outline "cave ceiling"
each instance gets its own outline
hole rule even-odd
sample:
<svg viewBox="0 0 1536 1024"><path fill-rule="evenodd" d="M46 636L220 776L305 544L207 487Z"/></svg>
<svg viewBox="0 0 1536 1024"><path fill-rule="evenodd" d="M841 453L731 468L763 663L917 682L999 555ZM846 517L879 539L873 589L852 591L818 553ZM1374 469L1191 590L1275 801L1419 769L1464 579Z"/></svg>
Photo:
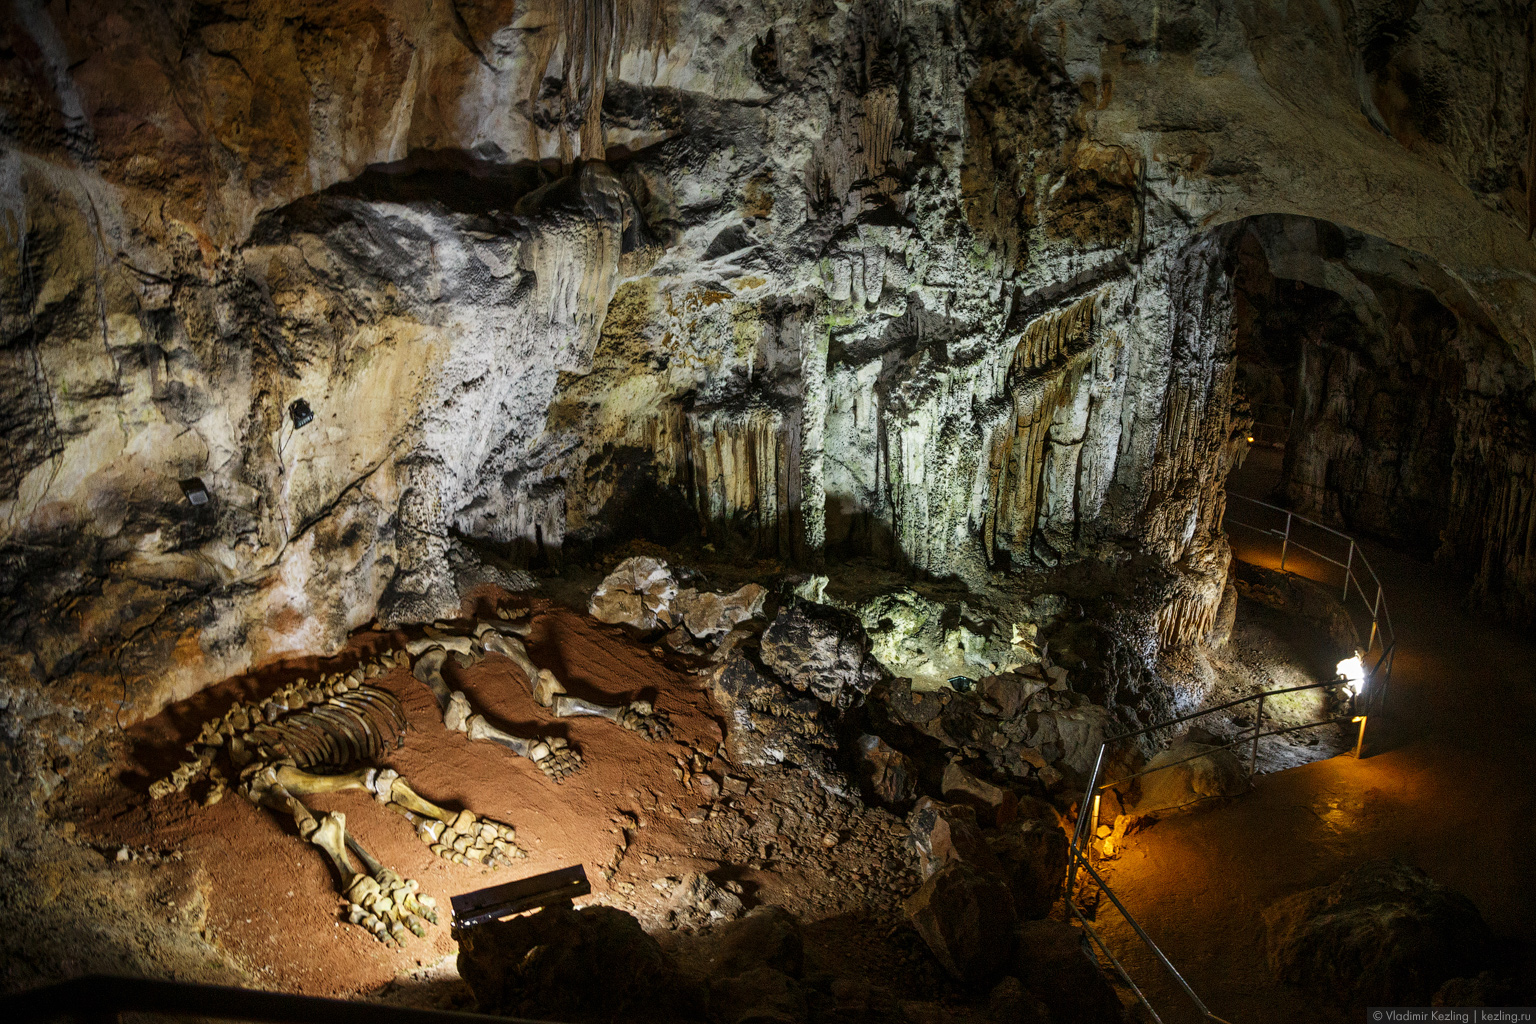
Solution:
<svg viewBox="0 0 1536 1024"><path fill-rule="evenodd" d="M1414 342L1453 348L1458 478L1444 498L1460 558L1486 561L1490 593L1536 591L1536 569L1518 538L1529 516L1531 373L1536 364L1536 250L1529 241L1532 102L1527 18L1512 4L763 3L651 2L44 3L24 0L0 22L0 376L0 676L27 714L146 715L224 676L292 653L334 651L355 628L443 616L472 584L526 585L527 572L638 535L664 543L694 534L725 550L812 569L852 556L982 587L1080 562L1155 564L1158 642L1177 645L1209 628L1226 578L1222 481L1243 447L1232 293L1243 238L1252 235L1271 276L1334 293L1370 337L1391 337L1410 292L1443 311L1445 330ZM289 409L302 398L315 416L301 427ZM189 504L194 479L211 500Z"/></svg>

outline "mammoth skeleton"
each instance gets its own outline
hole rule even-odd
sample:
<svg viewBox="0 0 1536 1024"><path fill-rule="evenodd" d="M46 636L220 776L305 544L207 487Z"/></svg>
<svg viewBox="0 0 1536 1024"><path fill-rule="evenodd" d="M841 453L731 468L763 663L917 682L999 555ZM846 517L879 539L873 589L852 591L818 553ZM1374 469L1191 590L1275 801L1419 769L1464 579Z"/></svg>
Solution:
<svg viewBox="0 0 1536 1024"><path fill-rule="evenodd" d="M397 772L379 763L385 753L402 745L407 724L403 707L393 694L366 681L409 663L413 676L432 692L446 727L475 741L489 740L531 761L558 783L582 767L582 756L561 737L525 738L503 731L473 709L464 693L449 686L441 671L450 655L466 667L492 653L510 658L527 678L534 700L558 717L599 716L654 740L671 736L667 717L644 701L609 707L570 695L552 672L535 667L519 637L529 634L527 622L479 620L467 634L441 622L425 628L401 650L367 660L347 673L327 673L312 683L303 679L262 701L236 704L221 717L206 722L197 738L185 748L194 756L149 789L155 800L182 790L203 775L210 781L204 803L214 803L226 793L225 763L237 774L239 791L256 805L291 814L301 837L323 849L339 876L349 921L388 943L401 943L408 931L424 937L427 925L437 923L434 900L420 892L416 882L381 864L346 827L345 815L335 811L316 817L302 798L346 790L364 791L409 822L434 854L457 863L499 868L525 856L510 825L477 816L469 809L451 810L421 797Z"/></svg>

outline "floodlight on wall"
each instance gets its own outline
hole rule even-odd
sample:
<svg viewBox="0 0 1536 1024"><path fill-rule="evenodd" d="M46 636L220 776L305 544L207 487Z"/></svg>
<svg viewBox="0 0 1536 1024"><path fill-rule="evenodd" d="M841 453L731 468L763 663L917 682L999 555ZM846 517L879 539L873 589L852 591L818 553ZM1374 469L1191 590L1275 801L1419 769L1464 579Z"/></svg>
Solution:
<svg viewBox="0 0 1536 1024"><path fill-rule="evenodd" d="M291 403L288 410L292 422L295 429L302 428L313 420L314 414L308 402L303 398L298 398Z"/></svg>
<svg viewBox="0 0 1536 1024"><path fill-rule="evenodd" d="M202 506L208 504L210 500L210 495L202 480L196 476L179 481L179 485L186 499L194 506Z"/></svg>
<svg viewBox="0 0 1536 1024"><path fill-rule="evenodd" d="M1365 681L1366 673L1361 656L1358 652L1353 656L1337 663L1336 670L1338 676L1342 678L1354 696L1359 696Z"/></svg>

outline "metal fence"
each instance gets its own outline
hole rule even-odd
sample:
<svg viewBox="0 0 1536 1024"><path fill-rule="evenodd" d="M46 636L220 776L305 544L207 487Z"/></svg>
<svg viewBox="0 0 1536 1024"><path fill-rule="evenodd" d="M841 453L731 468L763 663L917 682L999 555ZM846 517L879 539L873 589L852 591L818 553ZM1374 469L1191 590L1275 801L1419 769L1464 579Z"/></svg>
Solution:
<svg viewBox="0 0 1536 1024"><path fill-rule="evenodd" d="M1294 408L1288 405L1278 404L1257 403L1250 406L1253 412L1254 420L1249 433L1249 443L1278 448L1284 448L1288 442L1294 419Z"/></svg>
<svg viewBox="0 0 1536 1024"><path fill-rule="evenodd" d="M1368 658L1393 646L1396 638L1381 581L1359 544L1348 534L1275 505L1230 492L1221 526L1239 526L1273 545L1278 556L1278 568L1321 583L1340 586L1340 601L1354 618L1358 609L1350 603L1352 595L1369 624L1369 637L1362 656ZM1390 681L1391 662L1389 658L1383 685ZM1234 513L1233 499L1241 503Z"/></svg>
<svg viewBox="0 0 1536 1024"><path fill-rule="evenodd" d="M1344 715L1325 715L1316 721L1264 730L1264 705L1267 699L1296 692L1350 686L1343 676L1330 681L1257 693L1110 738L1100 744L1084 793L1070 847L1066 895L1067 911L1079 921L1087 935L1155 1023L1163 1020L1097 931L1078 900L1078 869L1118 912L1203 1019L1210 1024L1230 1024L1213 1013L1094 868L1092 843L1099 825L1102 793L1136 779L1208 756L1208 749L1180 760L1131 773L1111 782L1101 782L1109 751L1115 746L1249 704L1255 705L1252 729L1243 729L1216 749L1246 748L1249 782L1257 772L1259 740L1311 728L1359 723L1354 755L1361 756L1367 715L1380 711L1391 676L1396 640L1380 579L1353 537L1280 507L1231 493L1224 523L1243 527L1275 543L1279 567L1314 580L1341 586L1341 599L1348 610L1352 592L1370 623L1368 646L1362 655L1365 677L1352 687ZM1247 518L1231 515L1230 502L1234 498L1255 509Z"/></svg>
<svg viewBox="0 0 1536 1024"><path fill-rule="evenodd" d="M1256 693L1110 738L1100 744L1084 793L1071 843L1066 892L1067 909L1078 920L1153 1020L1161 1024L1161 1017L1090 924L1086 914L1077 902L1077 869L1081 866L1090 880L1111 903L1205 1019L1216 1024L1229 1024L1212 1013L1093 867L1091 844L1099 825L1101 794L1141 777L1164 771L1209 755L1211 748L1173 762L1127 774L1111 782L1100 782L1111 747L1252 703L1256 704L1252 730L1241 731L1225 743L1213 745L1214 749L1248 748L1248 773L1250 781L1256 772L1259 739L1303 730L1362 721L1357 715L1363 696L1376 683L1375 672L1391 662L1389 648L1367 677L1359 692L1351 696L1346 713L1296 725L1264 730L1264 710L1265 699L1302 691L1335 689L1349 685L1342 676L1331 681ZM1355 755L1360 753L1360 740L1356 740Z"/></svg>

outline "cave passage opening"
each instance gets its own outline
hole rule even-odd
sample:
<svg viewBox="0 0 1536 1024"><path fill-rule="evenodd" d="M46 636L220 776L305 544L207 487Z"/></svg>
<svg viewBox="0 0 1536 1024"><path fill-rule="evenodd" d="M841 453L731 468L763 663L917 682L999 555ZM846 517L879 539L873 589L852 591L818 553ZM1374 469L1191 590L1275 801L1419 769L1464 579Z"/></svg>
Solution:
<svg viewBox="0 0 1536 1024"><path fill-rule="evenodd" d="M1269 215L1247 220L1233 240L1233 314L1237 393L1253 414L1252 442L1244 464L1228 483L1233 492L1269 501L1424 560L1434 559L1480 595L1501 603L1509 557L1492 523L1487 483L1501 477L1489 463L1499 459L1488 430L1523 420L1532 389L1525 373L1462 286L1422 256L1335 224L1301 217Z"/></svg>

